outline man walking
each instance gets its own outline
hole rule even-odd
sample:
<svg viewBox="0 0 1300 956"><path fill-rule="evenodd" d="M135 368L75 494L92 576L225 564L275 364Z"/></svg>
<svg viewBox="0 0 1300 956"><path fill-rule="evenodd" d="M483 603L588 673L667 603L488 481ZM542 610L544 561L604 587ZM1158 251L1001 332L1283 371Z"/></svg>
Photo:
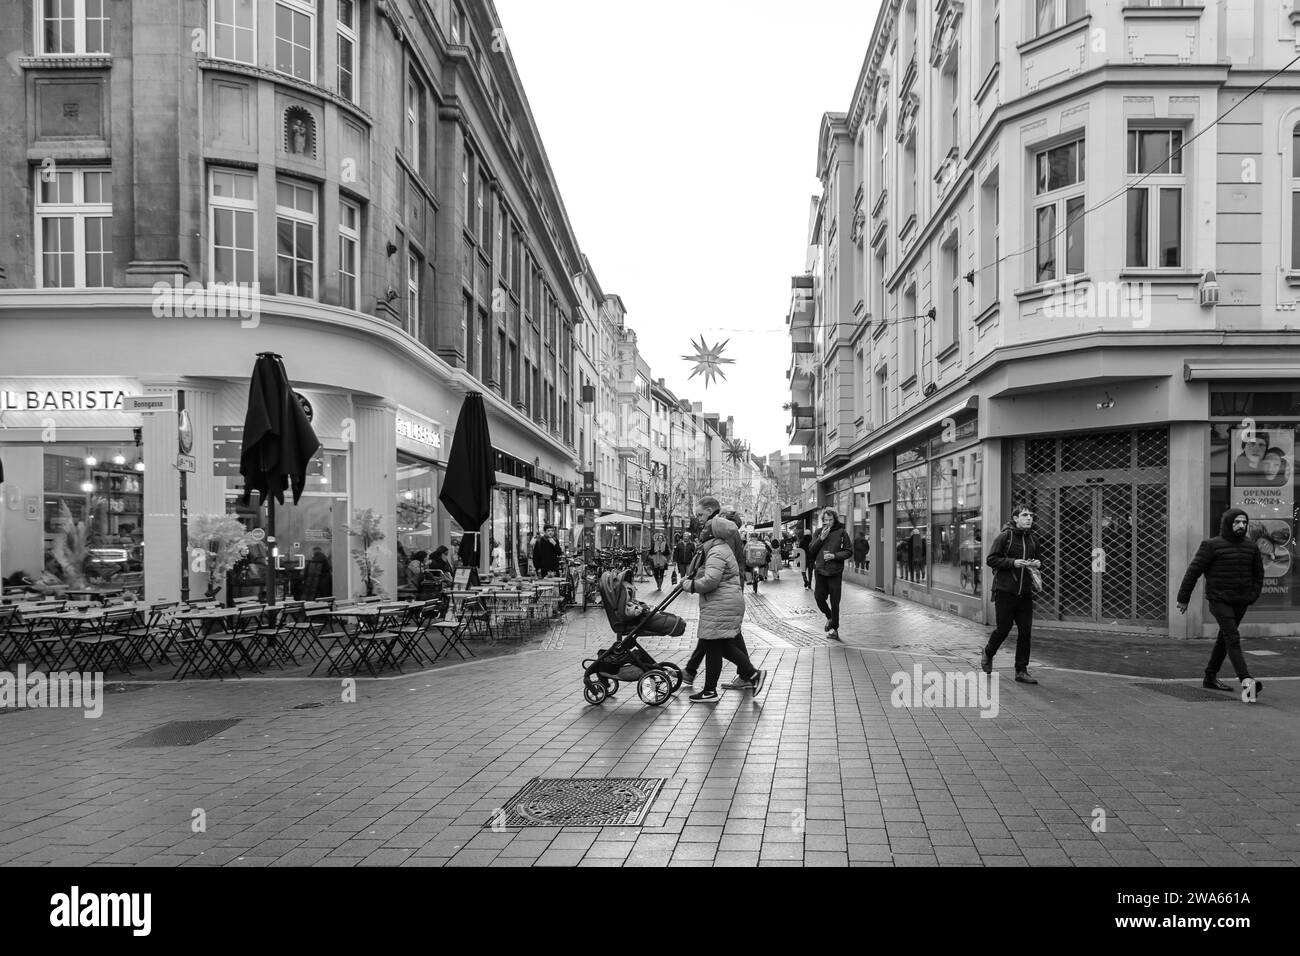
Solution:
<svg viewBox="0 0 1300 956"><path fill-rule="evenodd" d="M684 578L688 567L695 555L695 546L690 532L682 532L679 536L674 548L673 558L676 565L679 578Z"/></svg>
<svg viewBox="0 0 1300 956"><path fill-rule="evenodd" d="M1028 671L1030 651L1036 573L1041 566L1039 542L1033 530L1034 512L1024 505L1014 508L1012 520L993 541L986 563L996 571L993 585L996 625L981 655L981 668L987 675L992 673L992 659L1008 635L1014 622L1018 634L1015 655L1015 681L1027 684L1039 683Z"/></svg>
<svg viewBox="0 0 1300 956"><path fill-rule="evenodd" d="M1203 686L1210 689L1231 690L1230 686L1219 681L1217 675L1226 655L1242 685L1242 702L1255 702L1263 682L1250 677L1240 643L1239 627L1245 612L1260 596L1264 578L1262 554L1253 542L1247 541L1248 514L1240 508L1230 508L1222 515L1219 536L1202 541L1186 572L1177 596L1179 613L1185 613L1199 577L1205 576L1205 594L1211 613L1219 624L1218 636L1204 674Z"/></svg>
<svg viewBox="0 0 1300 956"><path fill-rule="evenodd" d="M811 531L805 530L800 539L798 545L801 555L801 565L805 589L812 589L813 562L809 552L813 537Z"/></svg>
<svg viewBox="0 0 1300 956"><path fill-rule="evenodd" d="M810 544L809 556L815 572L814 598L819 608L827 618L825 630L830 638L838 641L839 612L844 564L853 557L852 543L836 511L828 507L821 512L822 526Z"/></svg>
<svg viewBox="0 0 1300 956"><path fill-rule="evenodd" d="M546 526L544 535L538 539L533 548L532 557L535 572L538 577L543 577L554 574L558 574L561 553L557 538L556 529L552 526Z"/></svg>

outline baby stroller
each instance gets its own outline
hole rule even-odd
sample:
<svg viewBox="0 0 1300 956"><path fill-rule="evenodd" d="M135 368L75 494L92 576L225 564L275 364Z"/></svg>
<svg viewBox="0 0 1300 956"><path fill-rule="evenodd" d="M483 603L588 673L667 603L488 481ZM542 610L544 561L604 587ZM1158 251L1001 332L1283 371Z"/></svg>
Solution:
<svg viewBox="0 0 1300 956"><path fill-rule="evenodd" d="M600 600L617 639L612 646L599 650L596 658L584 661L584 698L593 706L616 694L621 681L636 681L638 694L643 702L652 706L661 706L682 684L682 671L675 663L655 661L637 642L638 635L677 636L685 634L685 622L681 617L662 610L681 593L681 585L676 586L657 607L651 608L637 601L628 583L633 571L616 570L602 573L599 583Z"/></svg>

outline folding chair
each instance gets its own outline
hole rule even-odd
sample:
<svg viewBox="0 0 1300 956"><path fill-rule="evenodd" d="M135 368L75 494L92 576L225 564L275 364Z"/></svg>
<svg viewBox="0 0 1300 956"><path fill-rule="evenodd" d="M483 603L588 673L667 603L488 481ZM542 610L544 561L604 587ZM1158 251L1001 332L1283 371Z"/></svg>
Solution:
<svg viewBox="0 0 1300 956"><path fill-rule="evenodd" d="M0 670L10 670L10 665L7 653L14 653L18 647L16 640L11 632L15 625L19 613L16 605L0 606ZM9 650L5 651L7 645Z"/></svg>
<svg viewBox="0 0 1300 956"><path fill-rule="evenodd" d="M257 640L256 629L262 615L265 611L265 605L244 604L237 606L237 614L228 620L224 629L207 635L206 643L212 650L212 659L217 663L213 673L220 679L225 667L230 666L233 675L238 676L237 666L232 659L235 654L257 674L262 672L248 652L247 645Z"/></svg>
<svg viewBox="0 0 1300 956"><path fill-rule="evenodd" d="M297 666L297 661L293 654L291 622L293 618L301 614L305 605L303 600L284 602L280 609L274 626L255 627L252 633L253 638L263 646L262 660L268 660L282 670L284 661Z"/></svg>
<svg viewBox="0 0 1300 956"><path fill-rule="evenodd" d="M185 619L173 618L168 649L177 654L179 665L173 679L178 680L183 679L187 674L200 672L200 665L216 666L207 643L207 629L212 626L213 621L204 619Z"/></svg>
<svg viewBox="0 0 1300 956"><path fill-rule="evenodd" d="M401 661L412 656L421 667L428 662L418 646L427 638L431 624L440 617L441 602L437 600L429 600L416 605L409 609L402 622L391 630L397 635L397 643L402 650L398 658L399 671Z"/></svg>
<svg viewBox="0 0 1300 956"><path fill-rule="evenodd" d="M17 632L24 646L22 654L38 666L54 671L67 654L67 644L65 632L58 622L34 615L46 612L62 612L66 606L65 601L43 603L19 612L26 630Z"/></svg>
<svg viewBox="0 0 1300 956"><path fill-rule="evenodd" d="M465 642L465 633L470 622L464 611L464 602L462 602L461 613L453 614L450 610L450 599L445 606L439 609L442 616L430 621L428 634L438 633L445 641L443 648L435 649L431 661L435 662L449 650L455 650L462 660L467 658L460 648L469 653L469 657L477 657Z"/></svg>
<svg viewBox="0 0 1300 956"><path fill-rule="evenodd" d="M149 656L162 663L170 664L165 645L171 630L171 621L179 601L158 602L151 606L144 621L140 623L138 609L136 626L127 627L126 632L130 638L130 649L129 660L138 656L148 669L152 670L148 663Z"/></svg>
<svg viewBox="0 0 1300 956"><path fill-rule="evenodd" d="M130 646L131 638L129 630L137 612L131 607L110 607L103 612L93 633L71 638L68 644L70 655L76 667L82 671L107 671L106 663L116 663L124 673L131 675L128 657L122 652L122 645Z"/></svg>

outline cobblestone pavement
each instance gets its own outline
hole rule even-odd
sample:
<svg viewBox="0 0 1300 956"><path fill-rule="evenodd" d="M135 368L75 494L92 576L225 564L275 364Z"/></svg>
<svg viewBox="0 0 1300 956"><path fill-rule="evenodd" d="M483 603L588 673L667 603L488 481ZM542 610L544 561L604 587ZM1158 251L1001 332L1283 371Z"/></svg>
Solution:
<svg viewBox="0 0 1300 956"><path fill-rule="evenodd" d="M661 708L644 706L630 686L597 708L581 698L581 661L610 640L602 612L573 613L550 636L505 656L403 677L358 681L356 703L343 703L339 681L276 680L121 684L97 721L67 710L23 710L0 713L0 864L297 865L936 865L1295 864L1300 861L1300 743L1294 646L1278 641L1275 655L1255 658L1274 678L1255 706L1227 694L1205 701L1180 699L1133 678L1194 676L1174 654L1204 663L1208 641L1187 650L1092 636L1081 650L1065 637L1043 635L1034 642L1041 686L1012 682L1010 643L998 657L997 715L984 719L978 707L894 707L892 675L903 671L970 671L987 629L846 584L841 644L825 639L810 593L789 573L749 598L746 642L770 681L761 696L730 690L716 707L692 706L682 693ZM515 791L536 777L662 776L666 782L640 826L494 829L487 825ZM202 744L153 749L118 746L170 720L240 719ZM693 626L684 638L645 640L653 656L681 661L692 645ZM671 609L693 620L697 599L685 595ZM1144 670L1152 651L1167 674ZM1159 687L1192 690L1191 680Z"/></svg>

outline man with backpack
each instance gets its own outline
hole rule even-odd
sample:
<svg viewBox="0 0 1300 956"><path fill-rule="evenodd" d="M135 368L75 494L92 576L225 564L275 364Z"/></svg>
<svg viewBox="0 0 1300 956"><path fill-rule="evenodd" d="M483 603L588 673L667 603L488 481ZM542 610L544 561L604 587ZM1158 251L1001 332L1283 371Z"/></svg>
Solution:
<svg viewBox="0 0 1300 956"><path fill-rule="evenodd" d="M1177 596L1177 608L1185 614L1198 578L1205 576L1205 594L1211 613L1219 624L1218 636L1204 674L1203 686L1209 689L1228 690L1233 688L1217 680L1217 672L1227 656L1242 686L1242 702L1255 702L1263 682L1250 677L1240 643L1239 625L1249 605L1257 601L1262 591L1264 572L1262 555L1257 546L1247 538L1249 519L1245 510L1230 507L1221 517L1219 536L1202 541L1186 572Z"/></svg>
<svg viewBox="0 0 1300 956"><path fill-rule="evenodd" d="M758 592L758 583L760 574L764 572L769 559L770 553L763 541L756 535L751 535L744 549L745 566L749 569L754 594Z"/></svg>
<svg viewBox="0 0 1300 956"><path fill-rule="evenodd" d="M985 563L996 571L992 587L996 618L995 628L981 654L981 668L987 674L992 674L992 659L1008 635L1014 622L1018 634L1015 655L1015 681L1027 684L1039 683L1028 671L1035 592L1041 588L1039 541L1033 530L1034 512L1026 505L1017 505L1013 511L1013 518L993 542Z"/></svg>

